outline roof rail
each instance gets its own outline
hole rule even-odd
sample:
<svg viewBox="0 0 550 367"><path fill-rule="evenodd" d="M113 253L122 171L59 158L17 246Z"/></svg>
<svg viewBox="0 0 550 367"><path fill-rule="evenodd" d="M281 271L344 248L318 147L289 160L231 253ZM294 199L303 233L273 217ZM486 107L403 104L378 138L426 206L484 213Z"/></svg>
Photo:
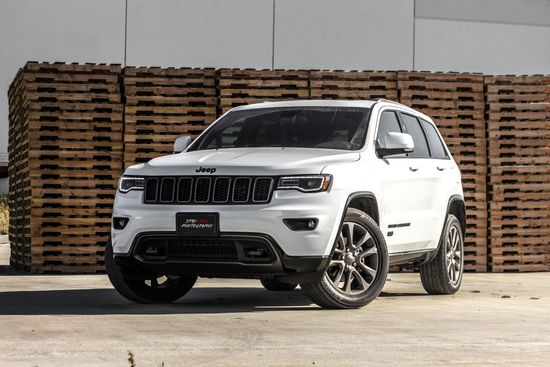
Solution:
<svg viewBox="0 0 550 367"><path fill-rule="evenodd" d="M383 98L379 98L378 97L377 102L383 102L395 104L409 108L410 108L410 107L398 102Z"/></svg>

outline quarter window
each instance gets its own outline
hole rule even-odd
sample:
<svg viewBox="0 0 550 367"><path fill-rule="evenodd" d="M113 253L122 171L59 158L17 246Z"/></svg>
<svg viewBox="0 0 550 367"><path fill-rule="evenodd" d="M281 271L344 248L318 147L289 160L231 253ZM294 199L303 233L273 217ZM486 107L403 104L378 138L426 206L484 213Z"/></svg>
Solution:
<svg viewBox="0 0 550 367"><path fill-rule="evenodd" d="M448 158L446 151L442 142L434 126L430 123L422 119L420 119L421 124L423 128L427 138L432 158L439 159L444 159Z"/></svg>
<svg viewBox="0 0 550 367"><path fill-rule="evenodd" d="M417 118L413 116L405 114L401 114L403 125L404 123L405 132L411 135L413 139L414 145L414 150L409 156L413 158L430 158L430 154L427 143L426 138L423 131Z"/></svg>

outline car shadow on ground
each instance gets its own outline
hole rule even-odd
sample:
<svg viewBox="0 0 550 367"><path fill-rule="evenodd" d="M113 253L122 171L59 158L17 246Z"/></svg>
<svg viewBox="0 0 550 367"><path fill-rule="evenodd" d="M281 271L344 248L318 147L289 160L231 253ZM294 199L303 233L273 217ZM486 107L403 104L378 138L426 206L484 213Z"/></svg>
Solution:
<svg viewBox="0 0 550 367"><path fill-rule="evenodd" d="M318 306L312 304L302 291L298 289L290 292L271 292L259 287L244 287L240 288L232 287L198 287L191 290L186 296L176 303L161 305L150 305L136 304L124 299L113 289L46 290L20 291L12 291L0 292L0 315L109 315L170 314L191 314L230 313L272 311L284 311L321 310ZM383 292L380 297L388 297L407 296L412 297L426 295L415 293L389 293Z"/></svg>

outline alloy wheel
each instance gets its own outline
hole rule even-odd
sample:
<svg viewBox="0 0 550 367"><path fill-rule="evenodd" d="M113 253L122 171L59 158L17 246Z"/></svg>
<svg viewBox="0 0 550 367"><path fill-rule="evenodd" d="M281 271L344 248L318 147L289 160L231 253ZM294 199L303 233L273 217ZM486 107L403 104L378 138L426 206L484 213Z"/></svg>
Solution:
<svg viewBox="0 0 550 367"><path fill-rule="evenodd" d="M378 273L379 263L378 249L377 244L374 238L364 226L354 222L344 222L337 241L336 248L325 275L331 281L329 282L337 291L349 296L357 296L367 291L374 281Z"/></svg>
<svg viewBox="0 0 550 367"><path fill-rule="evenodd" d="M454 225L450 227L450 228L447 234L445 242L446 254L446 264L447 274L452 285L456 286L460 283L462 275L463 263L463 247L459 230L461 229Z"/></svg>

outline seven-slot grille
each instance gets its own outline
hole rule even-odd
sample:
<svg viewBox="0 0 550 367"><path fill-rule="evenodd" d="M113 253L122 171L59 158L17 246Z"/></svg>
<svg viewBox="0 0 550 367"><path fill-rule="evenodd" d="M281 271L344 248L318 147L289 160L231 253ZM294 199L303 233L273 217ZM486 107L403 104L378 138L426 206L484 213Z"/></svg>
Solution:
<svg viewBox="0 0 550 367"><path fill-rule="evenodd" d="M178 204L201 205L208 204L212 205L219 204L264 204L270 201L276 180L272 177L234 176L183 176L181 177L149 177L145 179L144 200L145 204Z"/></svg>

